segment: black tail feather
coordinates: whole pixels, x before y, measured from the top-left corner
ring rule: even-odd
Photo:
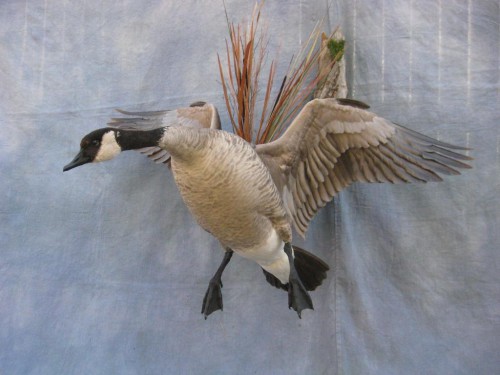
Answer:
[[[294,264],[302,282],[307,290],[310,291],[314,290],[322,284],[323,280],[327,277],[326,273],[329,269],[329,266],[322,260],[318,257],[296,246],[293,246],[294,250]]]
[[[294,245],[293,247],[294,251],[294,261],[295,267],[304,286],[309,291],[315,290],[323,281],[327,277],[326,273],[329,269],[329,266],[322,260],[318,257]],[[263,269],[264,274],[269,284],[279,289],[288,290],[288,284],[281,283],[279,279]]]
[[[262,270],[266,278],[266,281],[271,285],[279,289],[281,289],[287,291],[288,289],[288,283],[286,284],[281,283],[281,281],[273,275],[265,270],[263,268]]]

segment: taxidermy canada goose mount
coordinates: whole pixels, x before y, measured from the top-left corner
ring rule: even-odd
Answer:
[[[218,112],[212,104],[197,102],[188,107],[170,111],[142,112],[120,112],[127,117],[113,118],[107,127],[93,131],[82,139],[79,154],[63,169],[66,171],[85,164],[110,160],[125,150],[137,150],[158,163],[168,164],[184,201],[200,226],[217,238],[225,250],[223,261],[210,282],[202,304],[202,312],[205,317],[217,310],[222,310],[221,277],[234,252],[259,264],[270,284],[288,292],[289,307],[295,310],[300,318],[303,310],[314,308],[309,293],[322,283],[329,268],[325,262],[308,252],[292,245],[292,226],[303,237],[313,216],[340,191],[355,182],[381,182],[400,183],[441,181],[440,175],[457,175],[460,168],[471,168],[464,161],[472,159],[460,152],[468,149],[436,140],[386,120],[369,111],[366,104],[350,99],[342,99],[347,93],[343,52],[344,40],[338,29],[329,38],[321,34],[321,48],[315,48],[320,35],[318,26],[285,74],[273,106],[270,99],[276,64],[271,63],[261,118],[257,121],[254,110],[265,49],[262,35],[257,35],[261,4],[256,6],[247,32],[243,32],[241,26],[228,23],[230,39],[227,45],[227,64],[226,75],[219,57],[219,70],[228,114],[235,134],[221,130]],[[319,72],[310,80],[310,73],[316,65]],[[308,101],[314,90],[315,100]]]
[[[260,264],[270,284],[288,291],[290,308],[294,309],[300,317],[302,310],[314,308],[308,291],[317,288],[326,276],[327,266],[322,260],[303,250],[291,246],[293,225],[299,234],[304,235],[310,221],[317,211],[343,189],[355,182],[382,182],[399,183],[441,181],[440,175],[459,175],[458,169],[471,167],[462,161],[472,159],[458,152],[466,149],[439,141],[390,122],[366,110],[362,103],[346,99],[315,99],[307,103],[282,136],[274,141],[254,146],[236,135],[219,129],[220,123],[216,108],[208,103],[171,111],[145,112],[121,112],[132,117],[113,119],[108,127],[93,131],[82,139],[79,152],[72,162],[64,167],[64,171],[89,163],[110,160],[125,150],[138,150],[159,163],[170,163],[174,178],[183,199],[198,223],[219,240],[226,252],[222,263],[211,281],[203,302],[202,313],[206,316],[222,307],[221,275],[234,252]]]

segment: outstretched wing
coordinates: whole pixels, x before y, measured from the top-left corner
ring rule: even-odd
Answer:
[[[382,182],[399,183],[441,181],[439,174],[450,175],[459,174],[458,169],[471,167],[463,162],[472,158],[455,151],[467,149],[442,142],[388,121],[366,110],[360,102],[338,99],[316,99],[306,105],[283,135],[273,142],[256,146],[256,150],[269,169],[278,188],[281,192],[287,209],[299,234],[304,235],[310,221],[317,211],[333,198],[340,191],[355,182]]]
[[[169,110],[145,112],[131,112],[120,110],[116,110],[120,113],[129,117],[112,118],[108,124],[110,127],[125,130],[149,130],[167,126],[178,125],[193,127],[219,129],[221,128],[219,116],[216,107],[211,104],[203,102],[195,102],[190,107],[173,110]],[[137,150],[148,157],[156,163],[163,163],[170,167],[170,154],[159,147],[147,147]]]

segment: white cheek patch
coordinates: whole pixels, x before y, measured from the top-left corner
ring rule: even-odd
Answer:
[[[112,159],[120,153],[121,149],[119,145],[116,140],[115,134],[112,130],[103,135],[101,145],[97,154],[95,158],[94,157],[94,162],[100,162]]]

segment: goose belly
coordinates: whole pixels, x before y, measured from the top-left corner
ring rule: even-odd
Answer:
[[[273,228],[270,220],[265,216],[259,213],[259,204],[265,204],[260,197],[252,193],[252,182],[248,181],[244,184],[236,183],[231,179],[209,178],[207,171],[202,180],[185,175],[184,171],[176,171],[174,175],[182,197],[187,206],[199,225],[216,237],[223,244],[233,249],[241,249],[252,248],[259,245],[266,240]]]

